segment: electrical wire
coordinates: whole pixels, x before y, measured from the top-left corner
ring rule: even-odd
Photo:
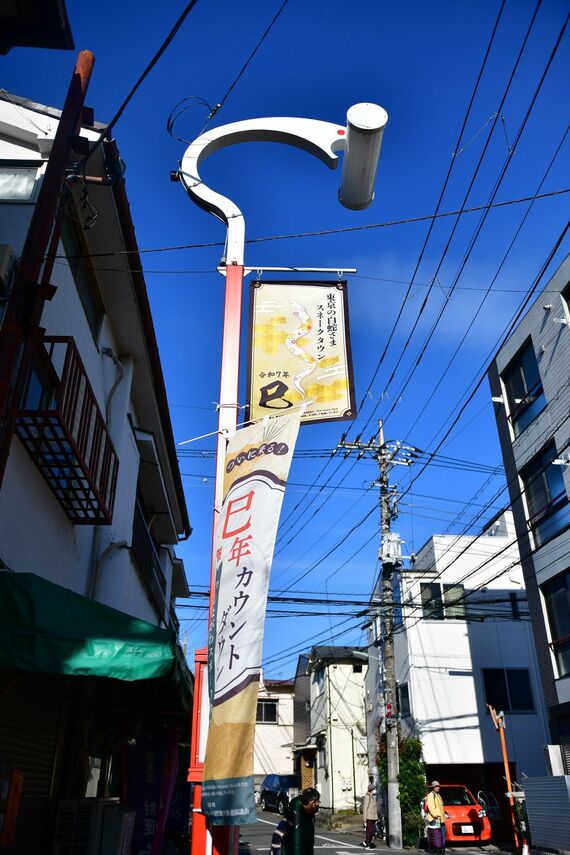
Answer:
[[[360,405],[361,409],[383,363],[396,330],[408,301],[436,220],[456,161],[455,153],[451,158],[436,206],[434,214],[430,220],[428,229],[418,256],[411,279],[381,355]],[[455,147],[454,152],[459,150],[472,107],[488,60],[505,4],[504,0],[500,6],[471,95],[461,126]],[[433,288],[433,280],[428,287]]]
[[[316,237],[379,229],[411,224],[428,221],[435,215],[429,214],[412,217],[397,219],[378,223],[323,230],[274,235],[246,239],[244,244],[253,244],[270,242],[280,240],[288,240],[311,237]],[[225,247],[225,241],[215,241],[199,243],[174,245],[133,250],[110,251],[66,256],[62,254],[55,254],[49,259],[91,259],[113,257],[122,257],[137,253],[141,255],[193,249]],[[491,204],[484,204],[467,208],[438,213],[436,218],[438,219],[502,208],[531,201],[533,199],[543,199],[560,196],[570,192],[570,188],[563,188],[543,193],[538,196],[528,195]]]
[[[486,302],[501,271],[533,207],[534,202],[530,202],[500,263],[474,315],[471,319],[454,352],[448,361],[437,382],[431,391],[429,396],[409,430],[408,435],[412,433],[444,379],[456,358],[469,333],[473,327]],[[559,143],[538,185],[537,192],[539,192],[545,182],[552,167],[567,137],[569,126],[567,126]]]
[[[85,172],[85,166],[88,161],[102,143],[105,138],[109,138],[110,133],[121,117],[130,102],[143,82],[169,46],[180,29],[188,15],[197,4],[198,0],[190,0],[176,21],[166,38],[138,78],[126,97],[121,104],[111,120],[100,134],[98,138],[92,146],[88,154],[78,163],[78,171]]]
[[[515,151],[558,50],[570,19],[569,12],[559,33],[533,94],[515,138],[512,151],[507,156],[491,194],[490,203],[494,201],[510,164]],[[411,370],[396,395],[396,399],[400,398],[408,386],[423,358],[438,326],[449,305],[449,298],[453,292],[454,286],[463,272],[488,215],[488,209],[482,215],[475,229],[461,263],[452,283],[448,298],[442,306],[430,331],[424,342]],[[501,110],[505,98],[524,48],[524,43],[501,103]],[[454,224],[454,229],[441,259],[436,270],[435,276],[437,276],[455,229],[460,219]],[[395,376],[395,368],[385,387],[386,392]],[[395,409],[394,403],[385,418],[386,421]],[[465,197],[465,202],[471,189],[472,183]],[[529,27],[525,41],[531,31]],[[406,344],[401,355],[405,352]],[[396,367],[400,364],[400,359]]]

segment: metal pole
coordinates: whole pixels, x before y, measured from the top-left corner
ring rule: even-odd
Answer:
[[[242,265],[228,265],[226,272],[225,297],[223,323],[218,427],[212,539],[209,614],[211,620],[214,606],[216,561],[215,550],[216,523],[223,499],[224,465],[227,437],[237,427],[239,379],[241,315],[244,269]],[[191,855],[202,855],[209,852],[205,817],[200,810],[203,773],[203,763],[197,764],[191,770],[195,791],[193,820],[196,833],[192,834]],[[212,855],[226,855],[237,850],[237,841],[239,837],[239,829],[231,832],[227,826],[211,826]],[[199,754],[199,729],[193,727],[191,741],[191,758],[197,758]],[[200,713],[197,706],[201,700],[195,691],[192,717],[195,721]]]
[[[487,705],[495,727],[499,734],[503,759],[507,789],[507,797],[509,802],[510,812],[514,841],[516,849],[520,851],[520,841],[516,817],[515,806],[515,801],[512,792],[512,785],[505,735],[506,724],[505,723],[504,713],[501,712],[497,713],[495,708],[491,705]]]
[[[94,63],[94,55],[89,51],[81,51],[78,56],[39,193],[16,272],[13,286],[3,319],[0,334],[0,487],[3,481],[20,401],[17,392],[24,387],[25,376],[31,364],[37,342],[44,334],[39,325],[45,301],[51,299],[55,290],[49,283],[39,280],[50,239],[57,240],[62,218],[57,216],[61,193],[71,152],[81,127],[83,106]]]
[[[393,591],[392,580],[393,562],[385,560],[391,529],[391,511],[389,501],[388,467],[382,422],[378,421],[378,455],[380,494],[381,552],[383,586],[382,587],[382,615],[384,650],[385,706],[391,709],[391,717],[386,716],[387,771],[388,821],[388,845],[393,848],[402,848],[402,830],[399,794],[399,767],[398,722],[396,714],[396,686],[394,660],[393,625]]]
[[[357,811],[357,805],[356,782],[355,763],[354,740],[354,735],[353,728],[350,729],[351,736],[352,758],[353,782],[353,787],[354,803],[355,811]]]
[[[333,757],[332,734],[332,712],[331,689],[330,676],[329,669],[330,665],[326,665],[328,693],[328,701],[329,745],[329,749],[330,763],[329,767],[330,771],[331,801],[331,820],[334,813],[334,770]]]

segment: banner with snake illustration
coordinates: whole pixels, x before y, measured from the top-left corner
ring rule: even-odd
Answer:
[[[346,280],[321,282],[283,281],[258,281],[252,284],[250,298],[250,332],[248,378],[249,418],[253,420],[272,413],[283,412],[306,403],[302,423],[350,419],[356,415],[355,407],[348,316]]]
[[[216,568],[214,609],[210,626],[208,645],[208,678],[210,713],[202,791],[202,810],[214,825],[238,825],[256,822],[253,770],[254,736],[268,585],[280,512],[299,427],[301,410],[297,408],[292,413],[264,419],[241,429],[229,440],[225,456],[224,497],[217,522],[215,544]]]

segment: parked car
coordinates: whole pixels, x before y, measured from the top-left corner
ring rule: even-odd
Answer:
[[[467,842],[488,843],[491,839],[491,825],[484,806],[476,800],[472,793],[464,784],[441,784],[439,791],[448,817],[445,822],[447,842],[451,843],[460,842]]]
[[[259,804],[263,810],[276,809],[280,814],[284,814],[291,799],[299,794],[300,781],[297,775],[281,775],[273,774],[265,777],[261,783]]]

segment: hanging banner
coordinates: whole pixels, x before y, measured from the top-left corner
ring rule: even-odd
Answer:
[[[306,403],[307,407],[302,417],[303,423],[350,419],[356,415],[349,331],[346,281],[322,282],[258,282],[252,283],[250,297],[250,331],[248,377],[249,417],[254,419]]]
[[[216,574],[214,607],[208,642],[208,679],[211,709],[202,788],[202,811],[214,825],[238,825],[256,822],[253,771],[253,747],[266,606],[269,578],[280,511],[300,422],[300,410],[293,414],[268,419],[238,431],[228,444],[225,461],[223,502],[216,529]]]

